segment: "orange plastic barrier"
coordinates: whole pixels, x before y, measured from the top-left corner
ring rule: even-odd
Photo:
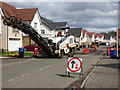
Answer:
[[[89,48],[85,48],[84,50],[84,54],[89,53]]]

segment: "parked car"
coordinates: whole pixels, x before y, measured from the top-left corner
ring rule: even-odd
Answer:
[[[25,50],[32,51],[34,51],[34,48],[41,48],[36,44],[32,44],[30,45],[24,46]]]

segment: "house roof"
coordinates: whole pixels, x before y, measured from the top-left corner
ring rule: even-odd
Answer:
[[[113,37],[115,36],[111,33],[101,33],[104,35],[104,39],[109,40],[110,40],[111,35]]]
[[[88,35],[91,37],[92,37],[94,33],[95,37],[100,37],[100,38],[104,35],[102,34],[97,34],[93,32],[89,32],[85,29],[83,29],[83,38],[85,35],[85,31],[87,34]]]
[[[28,21],[26,20],[30,21],[33,20],[34,16],[38,9],[36,8],[32,8],[28,9],[17,9],[13,10],[15,11],[15,14],[16,12],[20,19],[21,18],[23,20],[24,20]]]
[[[85,35],[86,30],[84,28],[83,30],[83,38]]]
[[[0,2],[0,4],[2,8],[3,12],[5,16],[5,17],[9,18],[10,16],[14,16],[19,18],[23,20],[30,21],[32,21],[35,14],[38,9],[36,8],[20,9],[15,9],[17,8],[13,6],[3,2]]]
[[[80,37],[81,35],[82,28],[70,28],[68,31],[68,33],[75,36],[76,37]]]
[[[95,37],[100,37],[100,38],[104,35],[102,34],[95,34]]]
[[[54,22],[51,20],[44,17],[41,17],[43,23],[47,24],[45,25],[50,25],[50,27],[55,28],[57,29],[55,30],[59,30],[59,28],[63,28],[66,27],[67,23],[68,22]]]
[[[113,37],[116,39],[114,40],[117,40],[117,36]]]
[[[54,22],[53,25],[57,28],[67,27],[66,26],[67,22]]]
[[[96,34],[93,32],[88,32],[87,30],[83,29],[83,38],[85,35],[85,31],[91,38],[93,34]]]

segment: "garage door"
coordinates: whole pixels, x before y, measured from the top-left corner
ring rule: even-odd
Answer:
[[[20,44],[20,40],[9,40],[9,42],[8,47],[9,51],[18,51],[20,46],[19,42]]]

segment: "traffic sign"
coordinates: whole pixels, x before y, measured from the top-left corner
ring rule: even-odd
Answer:
[[[67,72],[81,72],[82,64],[82,58],[68,58],[67,68]]]

